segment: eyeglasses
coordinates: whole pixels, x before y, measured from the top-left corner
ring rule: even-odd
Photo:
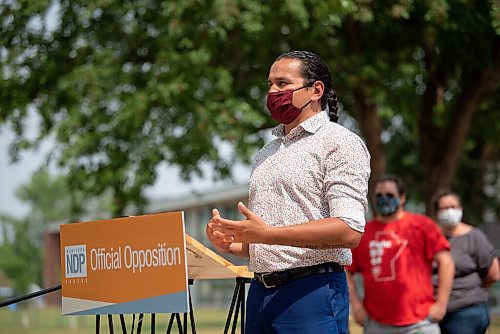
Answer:
[[[391,198],[397,197],[398,196],[391,193],[376,193],[376,195],[374,196],[379,197],[385,196]]]

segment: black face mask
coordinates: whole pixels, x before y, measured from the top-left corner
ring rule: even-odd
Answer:
[[[400,205],[400,199],[392,196],[385,195],[381,195],[376,197],[376,208],[379,213],[383,216],[389,216],[395,213],[398,209]]]

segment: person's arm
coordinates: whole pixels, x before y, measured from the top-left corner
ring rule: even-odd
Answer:
[[[353,248],[357,246],[361,239],[362,233],[356,231],[351,228],[342,220],[338,218],[325,218],[296,225],[270,228],[263,238],[264,243],[270,244],[287,245],[315,249],[338,248]]]
[[[287,226],[274,227],[267,224],[263,219],[240,203],[238,203],[239,210],[247,219],[238,221],[224,219],[219,216],[213,218],[211,227],[217,232],[219,237],[245,243],[255,243],[290,246],[315,249],[338,248],[354,248],[359,244],[365,224],[365,216],[368,206],[367,200],[368,182],[370,174],[370,157],[367,149],[360,137],[346,132],[342,135],[346,145],[339,146],[333,142],[328,143],[332,145],[326,148],[326,154],[321,164],[324,169],[324,176],[321,187],[323,195],[329,206],[329,217],[323,219],[308,221],[296,221]],[[274,210],[281,210],[277,206]]]
[[[450,293],[452,288],[455,270],[454,264],[453,260],[449,251],[440,251],[435,255],[434,260],[437,264],[438,268],[438,282],[436,294],[436,301],[431,307],[429,311],[429,317],[437,321],[441,321],[446,313],[446,311]]]
[[[346,271],[346,275],[349,289],[349,299],[351,306],[352,312],[356,322],[360,325],[363,326],[366,320],[367,314],[363,304],[363,302],[358,292],[356,283],[354,279],[355,274],[348,271]]]
[[[486,276],[483,281],[484,287],[487,288],[494,284],[496,282],[500,279],[500,270],[499,261],[498,257],[494,257],[494,258],[489,268]]]
[[[328,218],[317,220],[291,226],[275,227],[271,227],[265,223],[262,219],[240,202],[238,205],[239,211],[248,219],[241,221],[236,221],[225,219],[217,215],[210,220],[209,227],[215,231],[214,234],[219,238],[226,240],[234,240],[235,242],[250,243],[257,243],[279,245],[284,245],[308,248],[353,248],[358,245],[362,235],[361,233],[352,229],[342,220],[338,218]]]

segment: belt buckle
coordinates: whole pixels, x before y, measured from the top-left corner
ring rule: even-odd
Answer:
[[[266,282],[265,277],[270,276],[274,274],[273,272],[267,272],[269,273],[264,273],[260,274],[261,281],[265,288],[273,288],[277,286],[276,284],[272,285],[268,285]]]

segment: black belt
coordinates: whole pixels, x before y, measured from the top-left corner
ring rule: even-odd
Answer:
[[[267,288],[272,288],[277,287],[284,284],[296,279],[305,277],[316,274],[332,272],[343,272],[343,266],[337,263],[333,262],[328,262],[326,263],[311,266],[294,268],[286,270],[280,271],[261,273],[254,273],[254,277],[256,280]]]

